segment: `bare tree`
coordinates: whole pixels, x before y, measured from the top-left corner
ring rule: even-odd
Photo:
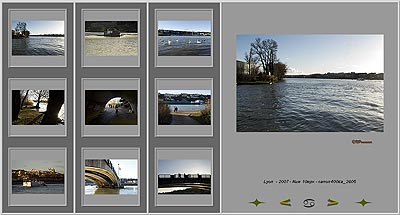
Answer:
[[[40,106],[39,106],[42,99],[48,99],[49,97],[49,90],[32,90],[31,93],[31,95],[37,103],[36,102],[35,108],[40,108]]]
[[[272,75],[274,74],[274,63],[278,61],[277,60],[276,54],[277,54],[278,45],[276,41],[272,39],[261,40],[261,38],[256,38],[255,42],[251,43],[251,46],[254,50],[258,57],[258,59],[261,63],[263,68],[264,73],[266,73]]]

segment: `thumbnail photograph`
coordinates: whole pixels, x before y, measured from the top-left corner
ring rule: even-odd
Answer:
[[[120,195],[138,195],[138,159],[85,159],[85,173],[84,177],[85,181],[85,195],[105,195],[109,194]]]
[[[65,167],[64,160],[11,160],[12,182],[12,194],[64,194],[64,177]]]
[[[384,36],[380,34],[323,34],[251,35],[244,34],[236,36],[236,132],[384,132]]]
[[[85,113],[85,125],[138,125],[138,111],[137,107],[138,101],[138,94],[137,90],[85,90],[85,101],[84,105]]]
[[[158,44],[158,56],[211,56],[212,41],[211,24],[211,20],[158,20],[158,38],[157,36]]]
[[[86,56],[138,56],[138,21],[85,21],[85,33],[84,37],[85,51]]]
[[[212,112],[211,103],[211,90],[158,90],[158,125],[211,125],[211,116]]]
[[[12,125],[64,125],[65,121],[64,116],[64,110],[65,94],[64,90],[56,90],[34,89],[26,89],[24,90],[12,90],[11,108],[12,110]]]
[[[196,194],[211,194],[211,182],[212,178],[211,167],[211,160],[197,160],[185,159],[183,160],[158,160],[158,195],[166,195],[175,194],[179,195]]]
[[[11,24],[12,52],[13,56],[65,56],[65,36],[64,38],[65,30],[64,21],[54,20],[12,20]]]

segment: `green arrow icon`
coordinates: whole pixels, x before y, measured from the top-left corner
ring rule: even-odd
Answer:
[[[283,205],[287,206],[291,206],[291,202],[290,204],[291,200],[289,198],[281,201],[280,200],[280,204]]]
[[[328,202],[327,206],[332,206],[337,205],[340,203],[338,201],[330,198],[327,200]]]

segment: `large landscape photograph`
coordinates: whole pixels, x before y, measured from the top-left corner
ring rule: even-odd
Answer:
[[[13,20],[11,24],[12,48],[12,56],[64,56],[65,54],[64,21],[54,20]]]
[[[236,40],[236,132],[384,132],[384,36],[379,34],[359,34],[355,35],[329,34],[311,34],[307,35],[237,35]]]

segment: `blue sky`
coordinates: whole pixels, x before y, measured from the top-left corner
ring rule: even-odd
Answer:
[[[179,94],[183,93],[194,94],[211,95],[211,90],[159,90],[158,93],[165,94],[165,93],[172,94]]]
[[[211,21],[209,20],[159,20],[158,23],[158,29],[171,30],[192,31],[211,32]]]
[[[194,174],[211,174],[211,161],[209,160],[192,160],[186,159],[184,160],[159,160],[158,163],[158,174],[173,174],[177,173]]]
[[[11,168],[14,169],[20,169],[29,170],[34,169],[43,170],[47,170],[50,168],[55,168],[56,172],[65,174],[64,173],[65,165],[63,160],[12,160],[11,164]]]
[[[28,25],[26,25],[27,30],[29,30],[31,35],[50,34],[64,34],[64,21],[58,21],[60,20],[55,21],[41,20],[34,20],[30,21],[24,20],[13,20],[12,23],[12,29],[16,29],[15,28],[18,22],[24,22]]]
[[[138,177],[138,164],[136,159],[110,159],[110,160],[113,165],[115,170],[121,179],[122,178],[133,178],[137,179]],[[119,163],[120,170],[118,170],[118,165]]]
[[[274,39],[278,44],[278,51],[277,55],[281,62],[286,63],[290,69],[287,74],[302,74],[325,73],[329,72],[334,73],[342,72],[373,73],[384,73],[384,39],[382,34],[373,34],[369,35],[365,34],[346,35],[338,34],[320,34],[300,35],[288,34],[286,35],[237,35],[236,40],[236,48],[237,54],[236,59],[244,61],[244,53],[249,51],[250,45],[258,37],[262,39]]]

